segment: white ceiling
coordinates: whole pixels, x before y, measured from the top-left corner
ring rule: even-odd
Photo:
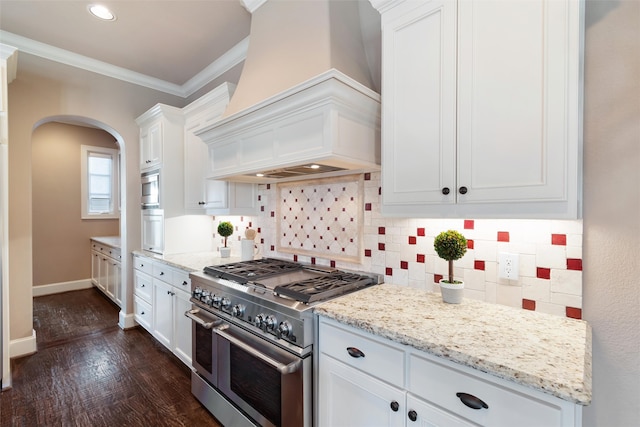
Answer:
[[[201,87],[243,60],[248,44],[251,15],[238,0],[108,0],[102,1],[76,0],[64,1],[0,0],[0,43],[11,45],[23,52],[47,58],[185,97],[195,92]],[[93,2],[108,6],[118,16],[114,22],[103,22],[88,14],[87,6]]]

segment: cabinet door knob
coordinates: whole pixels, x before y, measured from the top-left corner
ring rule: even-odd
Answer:
[[[459,193],[464,195],[465,194],[466,194],[468,190],[467,187],[463,186],[459,188]]]
[[[203,201],[199,201],[198,204],[199,205],[204,205],[207,203]]]
[[[356,358],[365,357],[365,355],[362,351],[357,348],[353,347],[347,347],[347,351],[351,357]]]
[[[399,409],[399,403],[396,401],[392,401],[390,404],[390,409],[391,407],[392,411],[397,412]]]
[[[488,405],[483,401],[475,396],[470,394],[460,392],[455,394],[462,402],[466,406],[470,408],[478,410],[483,408],[488,410]]]
[[[411,410],[408,412],[408,416],[411,421],[415,422],[417,419],[417,412],[415,410]]]
[[[444,187],[443,189],[442,187],[442,194],[444,195],[448,195],[450,193],[450,189],[448,187]]]

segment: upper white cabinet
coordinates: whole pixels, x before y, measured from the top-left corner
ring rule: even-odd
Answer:
[[[255,214],[256,205],[255,194],[255,184],[239,184],[212,179],[208,179],[209,172],[209,149],[197,133],[219,120],[222,116],[236,85],[224,83],[184,108],[185,123],[184,130],[185,158],[184,173],[185,177],[184,198],[185,212],[195,214]]]
[[[164,215],[168,217],[182,215],[184,211],[183,200],[184,179],[183,172],[184,150],[183,137],[184,119],[181,109],[161,104],[156,105],[135,120],[140,128],[140,168],[141,172],[158,169],[160,170],[159,184],[160,204],[160,209],[164,210]]]
[[[370,1],[382,14],[383,81],[382,86],[382,183],[383,213],[390,216],[443,217],[575,218],[580,216],[581,170],[583,6],[582,0],[522,0],[513,2],[482,0]]]

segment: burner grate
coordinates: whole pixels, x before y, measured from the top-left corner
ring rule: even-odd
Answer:
[[[302,266],[296,263],[269,258],[264,259],[238,262],[215,266],[209,266],[204,268],[204,273],[216,277],[234,281],[243,284],[253,281],[293,271],[300,270]]]
[[[339,271],[335,271],[325,275],[312,278],[275,287],[274,292],[279,295],[291,298],[304,303],[310,303],[345,294],[374,283],[374,281],[371,277]]]

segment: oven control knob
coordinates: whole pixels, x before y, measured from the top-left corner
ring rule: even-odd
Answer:
[[[202,290],[199,295],[199,297],[200,301],[205,302],[210,299],[210,292],[205,290]]]
[[[222,308],[226,308],[227,309],[231,306],[231,302],[228,298],[224,297],[223,297],[220,302]]]
[[[244,314],[245,310],[245,306],[241,304],[237,304],[233,306],[232,311],[232,316],[237,317],[242,317]]]
[[[200,287],[196,287],[193,291],[192,294],[194,298],[199,299],[201,294],[202,294],[202,289]]]
[[[208,295],[200,298],[200,299],[203,303],[207,305],[211,305],[211,297]]]
[[[212,299],[212,303],[211,305],[219,306],[222,299],[222,297],[217,295],[213,295]]]
[[[277,325],[277,321],[275,317],[271,315],[267,315],[264,322],[265,324],[266,330],[275,330]]]
[[[277,332],[278,338],[287,337],[291,334],[292,330],[291,325],[286,321],[284,321],[280,323],[276,332]]]
[[[261,314],[256,315],[253,322],[255,326],[264,330],[266,329],[266,323],[264,322],[265,318],[265,315],[261,313]]]

